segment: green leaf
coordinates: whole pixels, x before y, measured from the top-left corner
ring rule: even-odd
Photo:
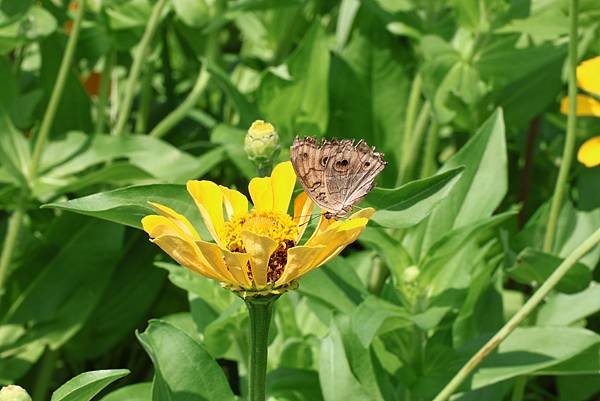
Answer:
[[[357,307],[352,316],[352,329],[357,336],[364,347],[369,347],[374,337],[379,334],[389,331],[395,330],[399,328],[410,327],[413,323],[408,312],[403,307],[395,305],[373,296],[369,296],[366,300]]]
[[[176,15],[186,24],[193,27],[201,27],[209,21],[210,17],[210,11],[208,6],[204,0],[174,0],[173,5]]]
[[[500,381],[527,374],[531,374],[541,369],[547,368],[569,359],[584,351],[600,342],[600,335],[586,329],[561,327],[529,327],[527,328],[518,328],[499,345],[498,352],[488,357],[482,364],[479,370],[473,375],[472,388],[480,388]]]
[[[146,382],[126,386],[118,389],[103,397],[100,401],[151,401],[152,397],[152,382]]]
[[[535,285],[539,285],[547,279],[562,262],[561,258],[530,248],[526,248],[517,257],[515,265],[507,270],[508,275],[516,281],[524,284]],[[576,263],[559,282],[556,287],[557,290],[566,293],[575,293],[584,290],[590,283],[592,276],[590,269],[585,265],[581,263]]]
[[[353,373],[350,367],[340,332],[335,322],[331,323],[329,335],[322,340],[321,344],[319,364],[319,377],[324,400],[327,401],[345,401],[349,400],[358,401],[371,401],[371,397],[367,394]]]
[[[433,244],[450,230],[465,226],[491,216],[504,197],[508,188],[507,163],[506,145],[504,133],[504,124],[501,110],[497,110],[481,127],[475,136],[451,158],[446,162],[440,171],[444,172],[464,165],[464,170],[458,182],[447,197],[441,201],[427,219],[420,224],[425,231],[424,237],[419,242],[420,254],[425,253]]]
[[[279,368],[268,372],[267,378],[267,395],[279,399],[279,397],[296,401],[324,401],[319,384],[319,377],[317,372],[310,370],[286,368]]]
[[[414,181],[400,187],[392,189],[376,188],[370,192],[365,201],[365,205],[375,208],[376,212],[372,220],[382,226],[389,228],[406,228],[417,224],[430,214],[437,204],[441,202],[450,192],[459,179],[463,170],[462,166],[431,177]]]
[[[283,66],[283,74],[276,70],[267,70],[261,81],[257,94],[259,108],[266,119],[276,124],[279,134],[288,139],[298,131],[311,135],[322,135],[325,131],[328,118],[328,93],[327,86],[330,57],[329,52],[328,39],[319,21],[315,22],[307,32],[304,38]]]
[[[8,171],[13,179],[23,185],[26,185],[28,173],[28,169],[30,157],[29,142],[14,126],[2,104],[0,104],[0,162],[4,168]]]
[[[153,386],[153,400],[167,401],[181,401],[193,399],[200,401],[234,401],[235,397],[230,389],[223,371],[202,345],[184,332],[169,323],[158,320],[152,320],[145,332],[137,334],[139,340],[144,348],[151,358],[155,368],[155,374]]]
[[[227,73],[216,65],[208,65],[208,71],[211,75],[211,77],[219,86],[231,100],[233,104],[236,108],[240,116],[239,126],[246,128],[250,126],[253,121],[259,118],[259,113],[255,105],[246,98],[233,83]]]
[[[55,391],[52,396],[51,401],[89,401],[104,388],[114,381],[130,373],[127,369],[119,369],[117,370],[100,370],[83,373],[75,377],[64,384]]]
[[[570,295],[564,294],[553,294],[540,309],[537,318],[537,324],[541,325],[556,326],[565,326],[570,325],[591,315],[600,310],[600,285],[596,282],[592,282],[588,288],[578,293]]]
[[[193,201],[183,185],[165,184],[150,185],[129,187],[95,194],[63,202],[50,203],[41,206],[45,208],[56,208],[102,219],[137,228],[141,228],[141,219],[145,216],[156,213],[147,202],[156,202],[170,207],[187,217],[198,231],[203,238],[210,238],[209,234],[201,220],[199,213]]]

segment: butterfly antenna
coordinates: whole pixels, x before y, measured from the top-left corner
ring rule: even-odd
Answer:
[[[298,217],[305,217],[310,216],[310,219],[305,222],[301,224],[299,224],[299,227],[304,225],[308,224],[316,218],[322,217],[320,216],[323,214],[319,213],[318,214],[314,214],[302,215]]]

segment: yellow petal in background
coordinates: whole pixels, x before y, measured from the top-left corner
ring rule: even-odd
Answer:
[[[257,288],[262,288],[266,286],[267,282],[268,263],[271,256],[277,247],[278,245],[275,241],[267,237],[255,234],[248,231],[242,231],[241,236],[247,253],[250,257],[250,261],[253,280]]]
[[[593,116],[600,117],[600,101],[597,100],[589,96],[579,94],[576,98],[576,114],[579,116]],[[564,97],[561,101],[561,106],[560,110],[562,114],[568,114],[569,110],[569,97]]]
[[[296,175],[293,167],[291,161],[287,161],[278,164],[274,168],[271,175],[271,179],[273,199],[273,210],[282,213],[287,213],[293,192],[296,181]]]
[[[216,242],[220,243],[219,235],[221,232],[224,224],[223,207],[223,194],[218,185],[210,181],[188,181],[186,186],[188,191],[194,200],[199,210],[207,228]]]
[[[578,86],[582,89],[593,94],[600,96],[600,56],[584,61],[578,66],[576,71],[577,81]]]
[[[225,209],[229,220],[235,215],[240,215],[244,214],[248,212],[248,200],[245,195],[236,190],[230,189],[221,185],[220,188],[224,197],[224,201]]]
[[[167,218],[177,225],[180,229],[188,235],[194,240],[199,240],[201,239],[199,235],[193,226],[186,217],[178,213],[172,209],[164,205],[158,204],[160,203],[149,202],[152,207],[159,213],[163,216]]]
[[[600,136],[596,136],[588,140],[582,144],[578,151],[577,155],[578,161],[585,165],[587,167],[595,167],[600,165]]]
[[[252,199],[253,204],[256,210],[263,211],[268,211],[272,210],[273,206],[273,190],[271,181],[271,177],[258,177],[252,179],[249,184],[249,192]]]

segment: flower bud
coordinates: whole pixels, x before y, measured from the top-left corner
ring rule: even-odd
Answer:
[[[273,160],[277,155],[280,149],[278,134],[272,124],[261,120],[257,120],[252,123],[245,136],[244,147],[245,151],[249,159],[255,163],[260,168],[271,164]]]
[[[17,385],[9,385],[4,387],[0,391],[0,401],[33,401],[29,395],[26,390],[21,387]]]
[[[417,279],[420,273],[419,269],[418,267],[413,265],[408,267],[403,271],[402,275],[402,279],[405,284],[410,284],[414,283]]]

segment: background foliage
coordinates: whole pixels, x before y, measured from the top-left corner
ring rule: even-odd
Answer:
[[[268,0],[119,0],[89,1],[53,124],[38,162],[34,150],[79,7],[60,0],[1,0],[0,9],[0,229],[4,242],[0,281],[0,383],[16,382],[29,389],[35,401],[46,400],[59,385],[76,376],[53,394],[52,400],[88,400],[102,390],[102,401],[233,400],[244,393],[247,355],[246,318],[243,302],[214,283],[172,264],[138,229],[149,199],[173,206],[207,234],[181,183],[200,177],[244,190],[256,170],[243,154],[243,136],[250,123],[259,117],[277,125],[285,159],[294,134],[364,139],[385,153],[388,165],[366,203],[380,209],[358,244],[302,280],[299,290],[277,301],[270,350],[268,396],[281,401],[402,401],[432,399],[474,351],[499,328],[565,257],[600,225],[600,169],[573,166],[552,250],[542,251],[548,206],[560,162],[566,118],[559,114],[559,100],[566,92],[564,73],[568,35],[567,1],[450,0],[341,0],[280,1]],[[600,364],[598,247],[574,267],[526,325],[516,330],[463,386],[457,399],[585,401],[600,392]],[[579,53],[583,59],[600,54],[600,4],[594,0],[579,1]],[[578,121],[577,144],[600,131],[600,119],[583,118]],[[148,40],[147,54],[142,54],[139,79],[127,83],[144,37]],[[132,96],[132,113],[127,115],[127,96]],[[7,235],[18,220],[17,237]]]

